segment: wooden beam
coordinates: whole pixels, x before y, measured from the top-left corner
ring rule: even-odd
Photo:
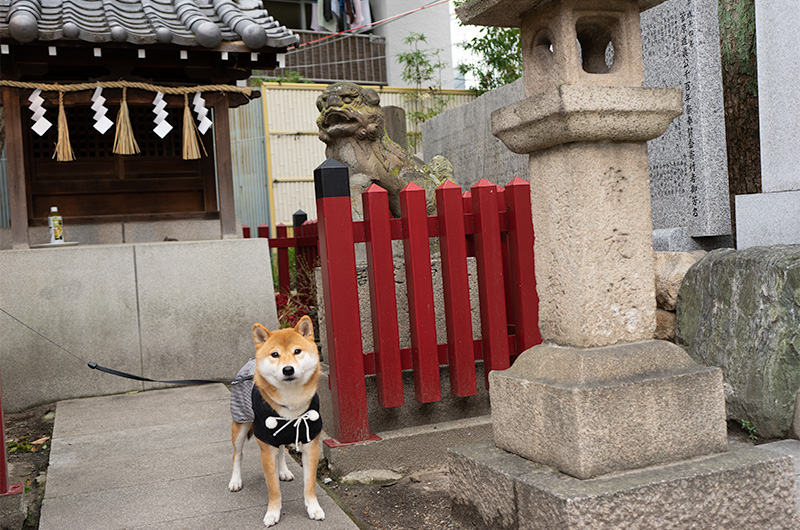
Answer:
[[[12,249],[29,249],[28,230],[28,207],[26,193],[25,166],[23,152],[23,135],[19,93],[19,89],[4,87],[2,96],[5,116],[5,126],[7,161],[7,169],[10,215],[12,234]]]
[[[227,97],[220,97],[213,105],[214,113],[213,118],[215,137],[218,186],[218,194],[221,230],[223,239],[237,237],[231,150],[230,122],[229,117],[229,105]]]

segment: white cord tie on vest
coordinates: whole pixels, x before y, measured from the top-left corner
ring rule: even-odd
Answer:
[[[292,424],[296,431],[296,438],[295,445],[299,447],[300,441],[300,426],[302,422],[306,429],[306,442],[302,443],[310,443],[310,428],[308,422],[312,422],[316,421],[320,418],[318,411],[310,409],[294,420],[288,419],[281,417],[275,417],[271,416],[266,419],[265,422],[266,427],[271,430],[276,429],[279,420],[284,420],[286,423],[276,430],[274,431],[273,435],[277,437],[280,432],[289,425]]]

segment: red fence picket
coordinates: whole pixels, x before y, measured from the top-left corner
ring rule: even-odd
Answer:
[[[469,284],[467,266],[467,248],[464,221],[463,203],[460,186],[450,182],[446,182],[436,190],[439,235],[442,267],[443,288],[446,322],[448,359],[452,396],[463,397],[477,394],[473,340],[472,318],[470,306]]]
[[[348,168],[330,157],[314,171],[319,234],[319,246],[322,272],[328,359],[330,370],[331,396],[334,422],[333,433],[336,440],[343,443],[365,440],[370,437],[368,421],[363,354],[359,310],[354,243],[352,224]]]
[[[497,187],[482,178],[472,189],[474,236],[478,278],[484,365],[487,385],[489,372],[493,370],[503,370],[510,366],[507,336],[508,336],[502,253],[500,238],[500,223],[497,202]]]
[[[400,192],[401,217],[403,230],[403,241],[407,284],[412,360],[414,371],[415,395],[418,402],[423,403],[439,401],[441,397],[438,356],[429,241],[429,232],[425,190],[412,182]]]
[[[373,184],[362,195],[372,318],[375,365],[379,405],[387,408],[404,404],[401,358],[400,354],[391,230],[391,214],[389,208],[387,191]]]
[[[10,495],[22,494],[24,489],[23,483],[19,483],[9,484],[7,459],[5,437],[5,426],[4,415],[1,400],[0,401],[0,444],[2,444],[2,455],[0,455],[0,497]]]
[[[261,224],[257,228],[255,237],[269,239],[269,248],[277,252],[278,270],[278,283],[280,292],[288,293],[292,285],[300,292],[307,294],[303,289],[309,289],[313,280],[313,271],[319,264],[317,220],[303,220],[301,225],[294,225],[294,237],[288,237],[288,231],[284,225],[276,226],[277,237],[270,237],[268,224]],[[295,258],[294,281],[290,275],[289,256],[289,248],[295,248]],[[251,227],[243,225],[243,238],[250,238],[252,233]],[[296,223],[299,219],[298,213],[305,216],[305,212],[299,211],[292,215]]]
[[[534,269],[534,231],[531,219],[530,184],[517,177],[507,184],[505,194],[508,216],[509,281],[507,291],[510,295],[513,322],[515,327],[516,343],[516,353],[518,354],[541,342],[541,338],[538,322],[538,297]]]
[[[288,294],[290,290],[289,259],[287,247],[280,247],[277,252],[278,256],[277,260],[278,264],[279,282],[279,291],[283,293]],[[288,238],[288,227],[282,223],[276,226],[276,234],[278,239],[284,239]]]

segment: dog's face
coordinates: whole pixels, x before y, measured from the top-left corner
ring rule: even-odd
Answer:
[[[305,385],[319,369],[319,355],[317,347],[314,341],[313,326],[311,319],[307,315],[302,317],[294,328],[282,329],[270,332],[262,324],[255,324],[253,328],[253,337],[257,351],[256,358],[256,364],[259,374],[270,384],[277,388],[285,388],[291,385]]]

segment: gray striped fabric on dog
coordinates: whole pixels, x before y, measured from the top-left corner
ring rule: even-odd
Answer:
[[[252,391],[254,384],[252,378],[231,386],[230,408],[233,421],[240,423],[244,423],[253,422],[255,418],[252,403]],[[237,377],[253,376],[255,372],[256,360],[252,359],[242,367],[238,373]]]

